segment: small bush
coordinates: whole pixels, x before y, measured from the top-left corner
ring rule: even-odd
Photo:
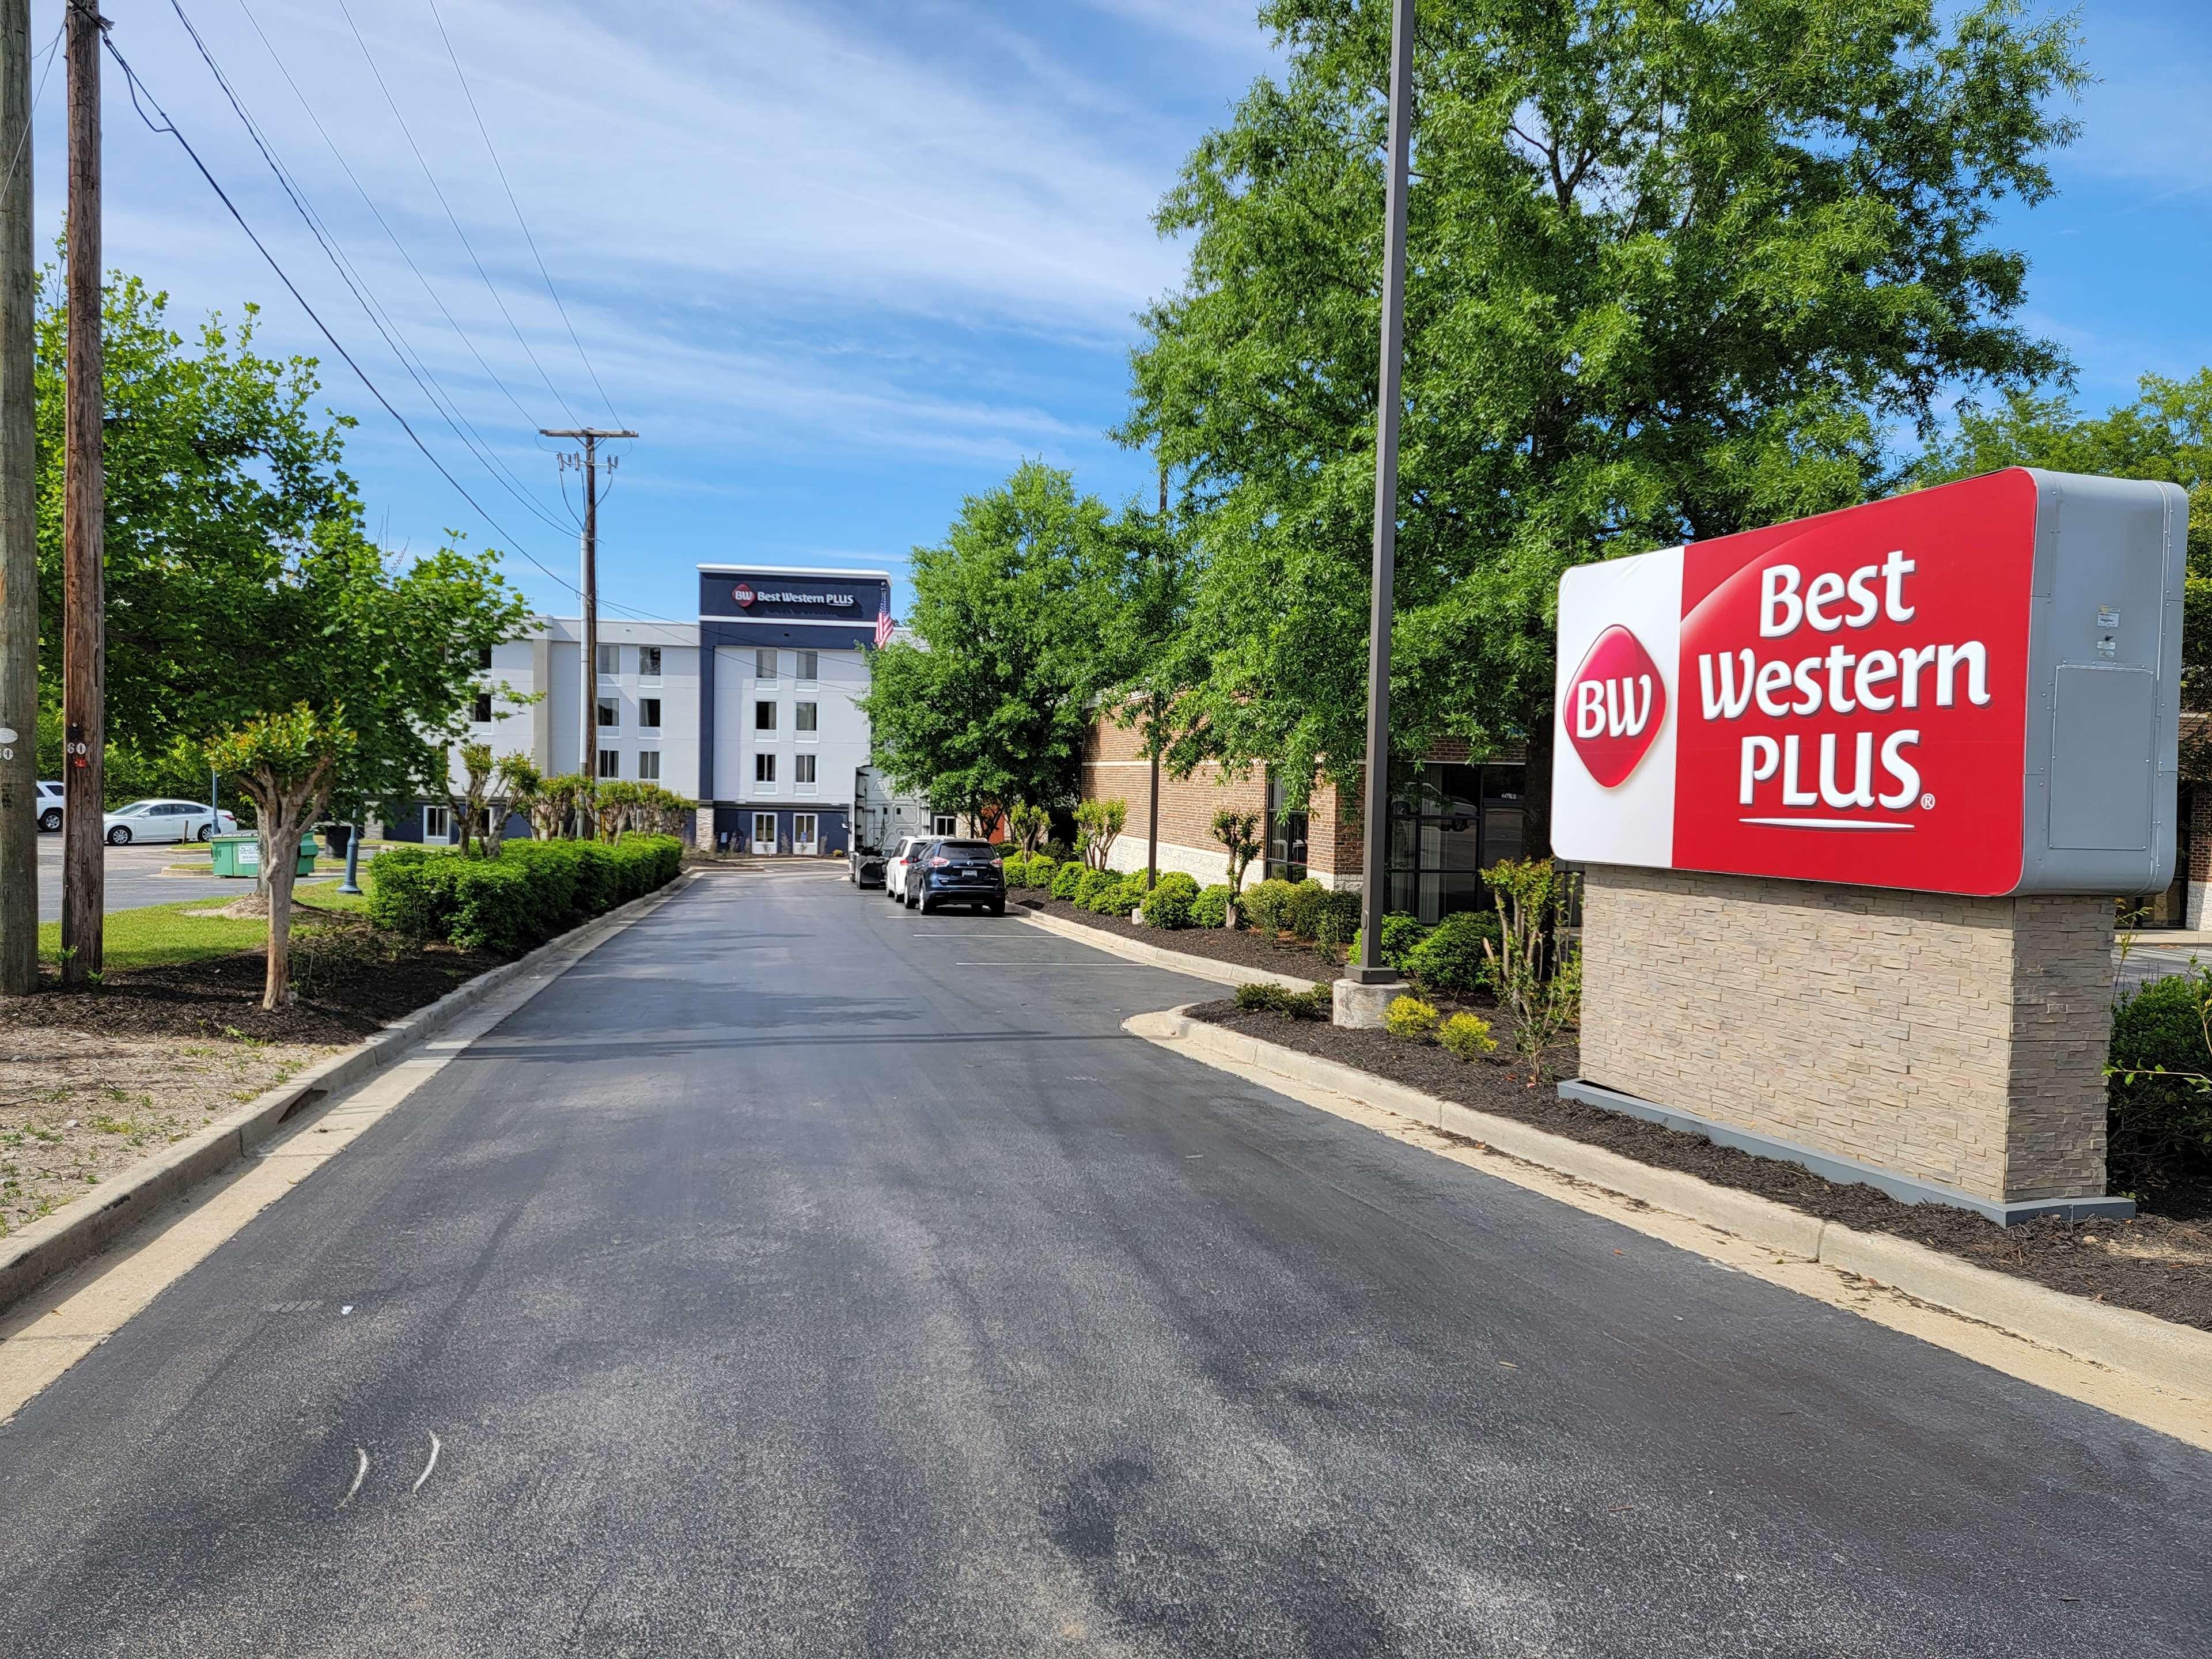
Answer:
[[[1332,1012],[1332,989],[1327,982],[1316,982],[1310,992],[1296,993],[1272,981],[1242,984],[1236,988],[1235,996],[1240,1011],[1278,1012],[1295,1018],[1326,1021]]]
[[[1216,884],[1203,888],[1191,903],[1191,924],[1195,927],[1218,929],[1225,926],[1232,890],[1225,884]]]
[[[1245,889],[1238,904],[1240,916],[1253,928],[1272,937],[1285,926],[1285,911],[1294,888],[1291,883],[1276,878],[1267,878]]]
[[[1411,975],[1426,992],[1467,995],[1489,983],[1484,943],[1495,943],[1500,936],[1496,914],[1485,911],[1462,911],[1447,916],[1405,952],[1400,969]]]
[[[1048,890],[1053,898],[1076,901],[1083,878],[1091,873],[1079,862],[1069,860],[1057,864]]]
[[[1308,943],[1318,939],[1323,915],[1329,899],[1329,890],[1316,879],[1310,877],[1292,886],[1285,907],[1283,926],[1297,938]]]
[[[1141,908],[1149,893],[1144,872],[1134,872],[1124,876],[1108,914],[1117,914],[1125,918]]]
[[[1417,997],[1409,995],[1395,998],[1386,1006],[1383,1025],[1391,1036],[1404,1039],[1425,1041],[1436,1033],[1439,1019],[1438,1012],[1434,1006]]]
[[[629,836],[617,842],[509,841],[492,857],[431,849],[397,849],[381,854],[368,865],[368,914],[374,923],[416,944],[442,939],[461,948],[519,953],[579,922],[663,886],[679,872],[684,844],[673,836]]]
[[[1409,951],[1428,935],[1429,928],[1412,915],[1402,913],[1389,913],[1382,918],[1381,960],[1386,965],[1401,973],[1407,973],[1407,959]],[[1352,958],[1357,961],[1363,945],[1364,930],[1356,930],[1348,942]]]
[[[1495,1051],[1498,1046],[1488,1021],[1470,1012],[1459,1012],[1444,1021],[1437,1034],[1437,1041],[1448,1050],[1463,1060],[1471,1061]]]
[[[2154,1201],[2162,1188],[2212,1187],[2212,1045],[2208,1045],[2206,1026],[2212,1007],[2212,970],[2201,968],[2150,981],[2131,994],[2123,995],[2115,1008],[2108,1062],[2107,1189],[2135,1194],[2140,1200]]]
[[[1027,888],[1049,890],[1058,872],[1060,866],[1045,854],[1030,854],[1025,862],[1022,885]]]
[[[1119,896],[1122,878],[1120,872],[1086,868],[1083,871],[1073,895],[1073,900],[1079,908],[1102,915]],[[1107,899],[1107,905],[1102,907],[1101,899]]]
[[[1162,876],[1158,884],[1144,898],[1142,906],[1145,921],[1148,926],[1167,929],[1179,929],[1192,926],[1194,903],[1200,893],[1195,879],[1184,872],[1172,872]]]

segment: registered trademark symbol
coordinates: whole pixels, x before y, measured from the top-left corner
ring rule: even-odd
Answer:
[[[1923,810],[1932,809],[1936,804],[1936,797],[1930,793],[1922,794],[1919,804]]]

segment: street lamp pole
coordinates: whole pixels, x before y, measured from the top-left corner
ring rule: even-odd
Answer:
[[[1357,984],[1386,987],[1399,976],[1382,961],[1382,923],[1387,900],[1390,674],[1401,396],[1414,20],[1414,0],[1393,0],[1384,281],[1382,313],[1370,646],[1368,726],[1364,779],[1361,949],[1347,975]]]

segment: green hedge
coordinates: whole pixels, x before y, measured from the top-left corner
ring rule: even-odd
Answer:
[[[1053,898],[1073,901],[1077,899],[1082,880],[1089,872],[1079,861],[1071,860],[1058,864],[1049,884],[1049,894]]]
[[[2141,1201],[2157,1206],[2170,1193],[2191,1194],[2195,1202],[2212,1194],[2212,1053],[2206,1042],[2207,1009],[2212,1006],[2212,978],[2201,969],[2154,980],[2116,1004],[2109,1056],[2107,1191],[2132,1194]]]
[[[1231,898],[1231,890],[1224,883],[1203,888],[1191,902],[1191,924],[1200,927],[1220,928],[1226,925],[1228,909]]]
[[[1457,994],[1471,994],[1486,985],[1488,969],[1483,949],[1484,941],[1497,942],[1501,931],[1498,916],[1492,911],[1461,911],[1447,916],[1404,951],[1400,967],[1427,990]],[[1386,918],[1383,945],[1388,949],[1391,939]]]
[[[518,954],[592,917],[666,885],[679,871],[684,844],[673,836],[633,835],[615,842],[509,841],[492,857],[417,848],[390,848],[368,865],[368,913],[377,925],[418,944],[440,939],[459,947]]]
[[[1193,925],[1194,904],[1200,892],[1195,879],[1185,872],[1171,872],[1162,876],[1158,884],[1142,900],[1144,920],[1148,926],[1166,929],[1181,929]]]

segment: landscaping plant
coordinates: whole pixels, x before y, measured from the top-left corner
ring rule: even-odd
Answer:
[[[1317,939],[1329,892],[1316,878],[1310,877],[1292,885],[1284,908],[1284,927],[1297,939],[1309,943]]]
[[[232,776],[255,804],[260,865],[268,888],[269,927],[262,1007],[273,1011],[293,999],[289,962],[293,892],[301,836],[323,811],[339,769],[358,741],[337,708],[326,717],[302,702],[288,713],[260,716],[208,743],[205,753],[210,767]]]
[[[2132,1193],[2140,1201],[2163,1200],[2178,1192],[2187,1194],[2182,1207],[2196,1210],[2212,1200],[2212,969],[2194,963],[2187,971],[2152,981],[2132,994],[2123,994],[2116,1005],[2106,1073],[2108,1092],[2107,1185],[2111,1191]]]
[[[1227,884],[1213,884],[1202,889],[1191,903],[1191,925],[1200,927],[1218,929],[1227,926],[1229,908],[1233,896],[1232,890]]]
[[[1384,1027],[1393,1037],[1425,1042],[1436,1034],[1439,1022],[1438,1011],[1433,1005],[1417,997],[1407,995],[1395,998],[1387,1006],[1384,1015]]]
[[[1271,877],[1254,884],[1238,901],[1239,915],[1253,928],[1271,938],[1284,929],[1286,907],[1294,889],[1291,883]]]
[[[1302,1019],[1327,1020],[1331,1016],[1332,990],[1327,982],[1316,982],[1310,992],[1296,993],[1272,981],[1244,983],[1236,988],[1235,999],[1240,1011],[1275,1012]]]
[[[1231,903],[1236,903],[1249,863],[1264,849],[1261,836],[1262,814],[1225,808],[1215,812],[1211,827],[1213,838],[1225,848],[1228,862],[1227,887]]]
[[[1493,1053],[1498,1046],[1489,1022],[1473,1013],[1462,1012],[1455,1014],[1443,1023],[1437,1034],[1437,1040],[1443,1048],[1462,1059],[1471,1061]]]
[[[1383,964],[1402,974],[1411,974],[1407,963],[1410,951],[1427,936],[1431,929],[1410,915],[1399,912],[1387,913],[1382,920],[1381,957]],[[1363,946],[1363,930],[1355,929],[1348,944],[1352,957],[1357,960]]]
[[[1049,887],[1050,896],[1077,902],[1083,881],[1092,873],[1085,864],[1072,859],[1059,865],[1054,871]]]
[[[1050,813],[1045,807],[1028,803],[1018,803],[1009,811],[1007,817],[1008,832],[1024,854],[1033,854],[1037,852],[1050,830]]]
[[[1578,950],[1566,937],[1574,908],[1575,879],[1548,860],[1503,860],[1482,873],[1497,902],[1500,934],[1498,944],[1484,941],[1488,979],[1514,1022],[1514,1048],[1529,1065],[1528,1086],[1542,1081],[1542,1055],[1578,1018],[1581,976]]]
[[[1196,880],[1185,872],[1171,872],[1161,877],[1158,884],[1143,898],[1142,908],[1145,921],[1148,926],[1170,930],[1188,927],[1193,924],[1194,902],[1200,895]]]
[[[1087,799],[1079,803],[1073,811],[1084,863],[1095,871],[1107,870],[1112,846],[1126,826],[1127,800],[1118,798],[1102,799]]]

